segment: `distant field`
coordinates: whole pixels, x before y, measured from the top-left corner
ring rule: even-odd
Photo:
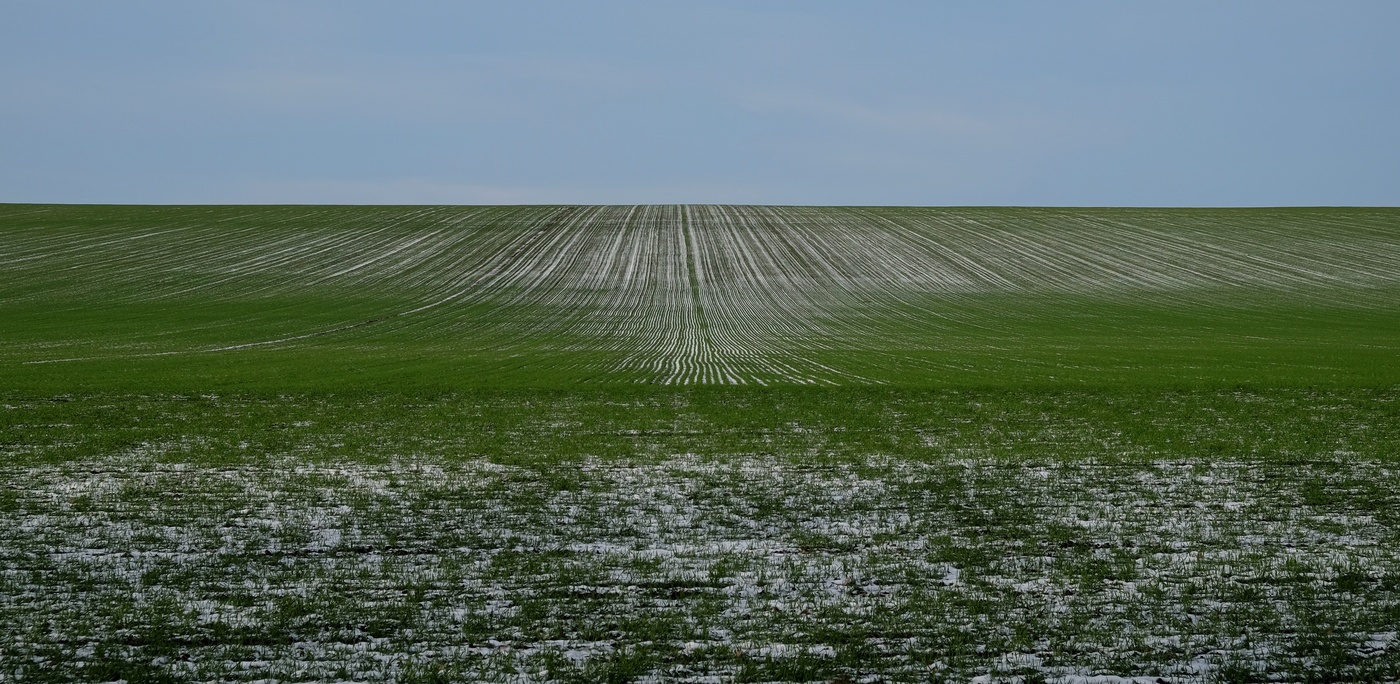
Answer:
[[[1397,681],[1400,668],[1400,209],[1324,208],[1224,210],[655,206],[619,207],[169,207],[0,205],[0,631],[0,681],[634,681],[1120,681]]]
[[[808,208],[687,206],[581,207],[59,207],[0,206],[0,365],[8,386],[45,391],[129,389],[322,391],[355,388],[570,387],[585,383],[724,384],[889,384],[930,387],[999,384],[1394,384],[1400,375],[1400,209],[1205,210]]]

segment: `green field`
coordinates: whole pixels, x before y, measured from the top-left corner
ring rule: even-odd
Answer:
[[[598,207],[170,207],[0,205],[0,631],[0,681],[969,681],[1395,681],[1400,669],[1400,209],[1220,209],[887,208],[676,206]]]

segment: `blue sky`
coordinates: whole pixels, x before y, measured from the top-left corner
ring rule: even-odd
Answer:
[[[478,2],[0,0],[0,201],[159,203],[622,203],[713,202],[790,204],[1239,206],[1244,205],[1400,205],[1400,2],[1270,0],[865,2],[603,0]]]

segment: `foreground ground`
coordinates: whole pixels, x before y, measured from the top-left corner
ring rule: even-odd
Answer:
[[[0,681],[847,681],[1395,681],[1400,670],[1400,211],[1371,209],[1208,211],[989,209],[668,208],[0,207]]]
[[[740,680],[1045,678],[1057,682],[1106,675],[1201,680],[1389,680],[1400,676],[1400,449],[1400,405],[1393,391],[932,392],[812,390],[501,394],[420,398],[111,397],[11,402],[4,406],[6,462],[0,500],[4,676],[29,681],[83,679],[280,680],[624,680],[643,675],[680,679],[719,675]]]

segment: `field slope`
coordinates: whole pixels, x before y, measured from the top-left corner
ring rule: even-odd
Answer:
[[[1165,210],[831,208],[691,206],[582,207],[76,207],[0,206],[0,375],[11,387],[170,389],[260,388],[573,386],[579,383],[984,385],[991,383],[1393,383],[1396,379],[1400,315],[1400,211],[1385,209]]]

